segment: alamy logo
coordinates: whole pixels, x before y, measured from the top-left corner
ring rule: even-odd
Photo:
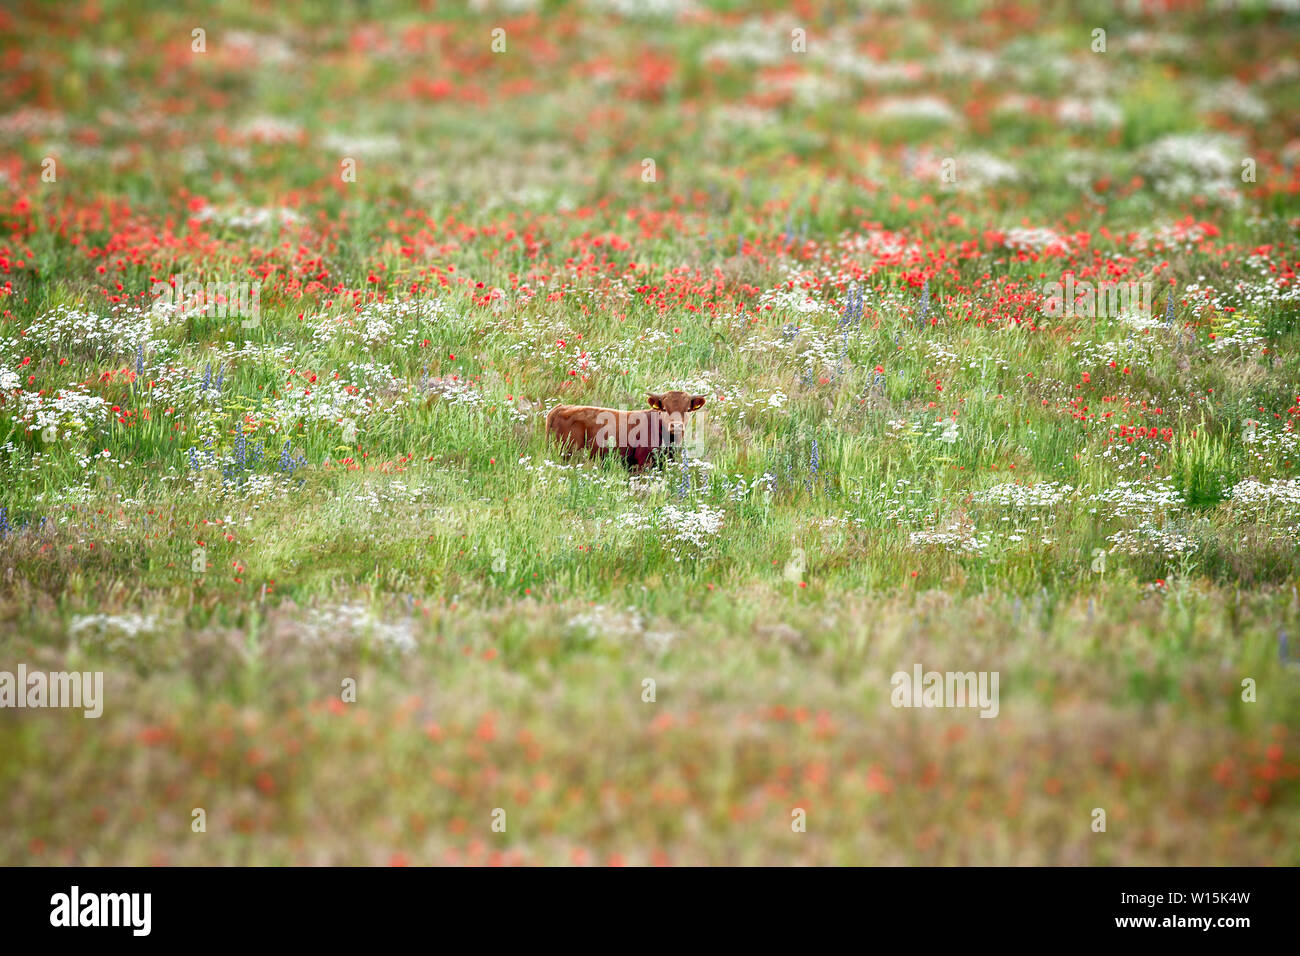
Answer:
[[[260,325],[260,303],[261,283],[244,281],[232,282],[210,282],[206,284],[196,281],[187,281],[184,273],[171,276],[171,282],[153,282],[151,289],[154,310],[165,304],[183,314],[198,314],[216,318],[238,317],[244,320],[241,324],[245,328],[254,328]]]
[[[657,419],[649,412],[639,410],[630,414],[622,414],[613,410],[604,410],[596,416],[597,430],[594,439],[597,448],[663,448],[684,446],[689,450],[698,449],[703,438],[704,415],[660,412]]]
[[[51,898],[50,925],[56,927],[131,927],[135,936],[148,936],[151,931],[151,893],[81,893],[78,886],[73,885],[69,893],[56,893]]]
[[[999,711],[999,686],[1000,672],[923,672],[922,664],[916,663],[911,674],[900,670],[891,676],[891,703],[895,708],[908,707],[981,707],[980,718],[995,718]]]
[[[19,664],[17,674],[9,671],[0,671],[0,708],[82,708],[85,718],[99,718],[103,711],[103,672],[28,672],[25,664]]]
[[[1124,283],[1105,281],[1096,284],[1086,281],[1077,281],[1072,273],[1067,275],[1064,283],[1058,282],[1046,283],[1042,290],[1045,297],[1042,307],[1043,314],[1052,317],[1116,317],[1122,314],[1136,311],[1149,316],[1152,311],[1153,283],[1149,282],[1138,283],[1134,282]]]

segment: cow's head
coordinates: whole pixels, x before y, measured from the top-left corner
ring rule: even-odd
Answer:
[[[667,441],[669,445],[678,445],[684,443],[686,431],[686,416],[702,407],[706,403],[703,396],[693,396],[683,391],[676,390],[658,394],[651,394],[646,397],[650,407],[661,412],[661,419],[667,431]]]

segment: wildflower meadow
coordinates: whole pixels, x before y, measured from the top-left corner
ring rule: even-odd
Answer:
[[[25,0],[0,7],[0,857],[2,865],[1155,865],[1300,864],[1300,14],[1291,3],[622,0],[218,4]],[[667,389],[705,398],[679,451],[646,468],[559,448],[544,426],[556,404],[638,409]]]

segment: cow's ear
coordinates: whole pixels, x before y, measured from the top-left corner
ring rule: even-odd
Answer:
[[[690,400],[690,410],[693,411],[703,407],[705,403],[705,396],[692,396]]]
[[[647,397],[647,404],[652,408],[663,410],[663,396],[659,394],[649,394]]]

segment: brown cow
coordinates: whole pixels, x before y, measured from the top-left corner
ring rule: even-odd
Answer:
[[[618,453],[630,467],[641,469],[672,455],[672,449],[684,442],[686,431],[686,415],[705,405],[704,396],[692,396],[682,391],[670,391],[665,393],[647,395],[650,410],[620,410],[590,406],[560,405],[551,410],[546,419],[546,429],[567,453],[585,448],[595,455]]]

